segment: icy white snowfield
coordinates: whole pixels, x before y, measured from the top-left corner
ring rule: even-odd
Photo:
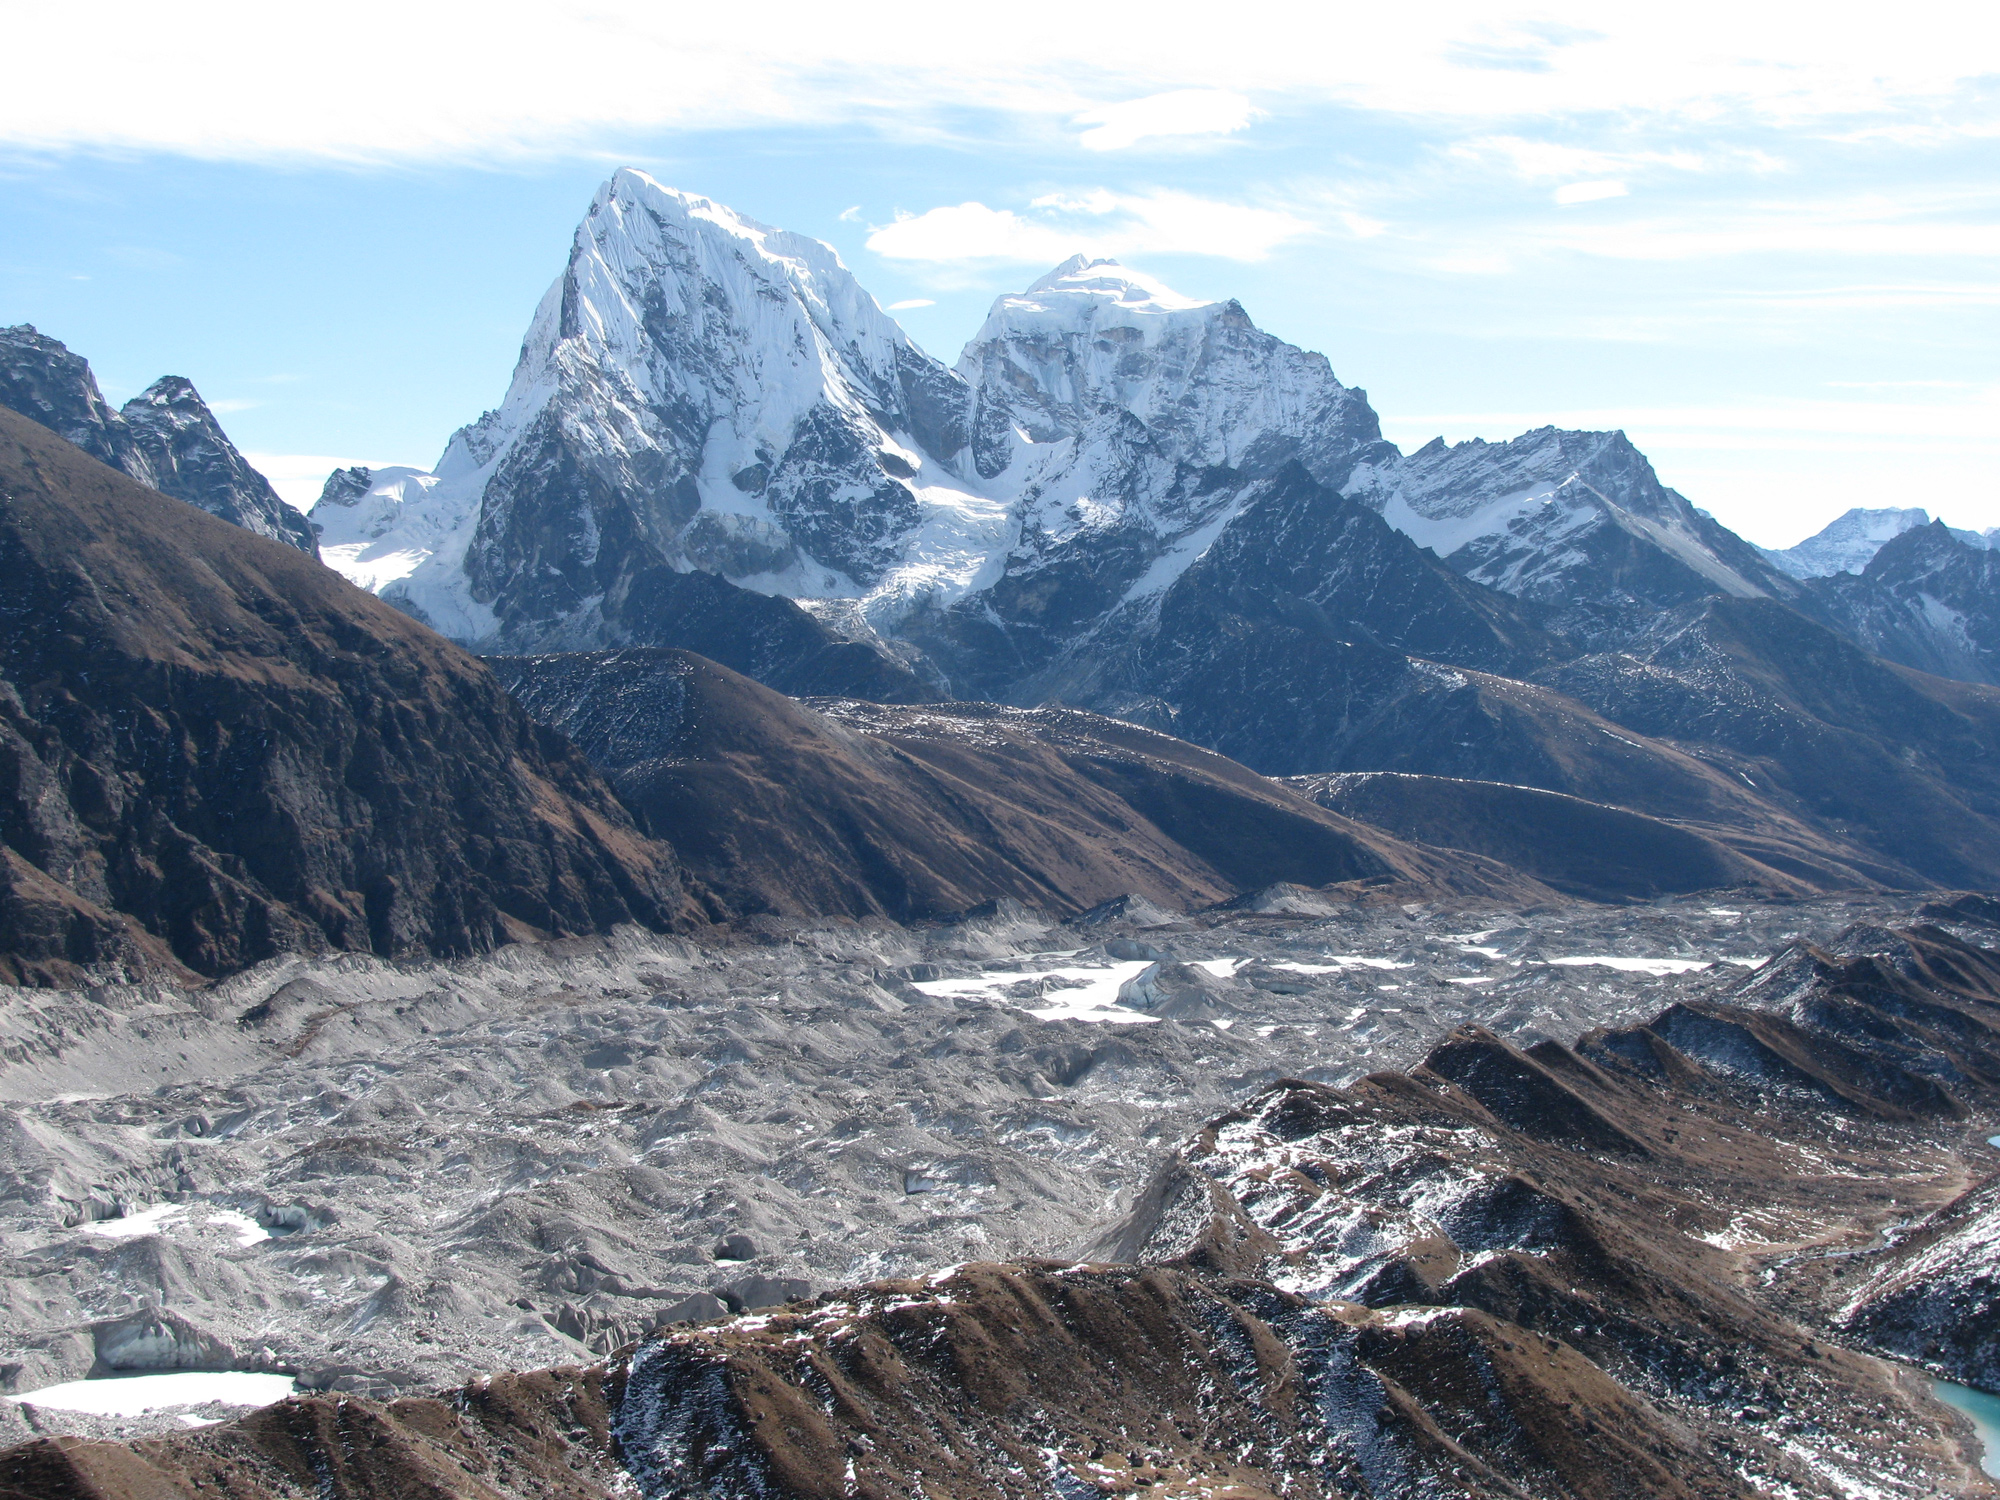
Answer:
[[[568,264],[538,307],[504,401],[453,437],[434,474],[403,473],[356,505],[337,477],[316,511],[333,565],[479,650],[618,645],[630,637],[615,560],[634,551],[802,601],[858,601],[858,628],[892,634],[907,617],[1037,573],[1081,548],[1142,558],[1106,608],[1160,593],[1236,519],[1237,492],[1194,480],[1217,469],[1264,474],[1293,459],[1495,588],[1561,602],[1578,572],[1617,548],[1653,548],[1723,592],[1754,595],[1794,586],[1759,554],[1664,488],[1622,434],[1536,431],[1508,444],[1434,444],[1407,456],[1384,441],[1365,393],[1338,381],[1326,359],[1258,330],[1238,302],[1198,303],[1112,261],[1072,258],[1019,294],[1002,297],[952,370],[916,347],[822,242],[772,228],[626,168],[601,187],[576,235]],[[824,617],[854,620],[852,604]]]
[[[393,966],[369,959],[280,960],[195,993],[155,987],[11,992],[0,1018],[0,1175],[2,1434],[168,1430],[227,1411],[221,1385],[166,1403],[133,1386],[118,1415],[34,1403],[31,1393],[84,1378],[201,1370],[298,1377],[300,1386],[391,1393],[501,1368],[532,1369],[617,1347],[703,1292],[750,1307],[797,1291],[986,1258],[1074,1254],[1123,1213],[1190,1128],[1281,1075],[1337,1081],[1413,1060],[1450,1027],[1473,1019],[1519,1039],[1560,1038],[1725,987],[1788,941],[1891,914],[1878,900],[1550,908],[1527,913],[1327,906],[1311,894],[1280,887],[1233,910],[1184,919],[1134,902],[1102,921],[1055,924],[1020,908],[942,929],[767,923],[723,946],[639,934],[518,948],[456,965]]]

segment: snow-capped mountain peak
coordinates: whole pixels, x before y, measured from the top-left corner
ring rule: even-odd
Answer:
[[[1501,444],[1475,439],[1448,446],[1440,439],[1406,456],[1393,453],[1357,466],[1344,491],[1467,576],[1507,593],[1555,606],[1564,625],[1589,638],[1605,628],[1620,629],[1629,614],[1713,593],[1747,597],[1796,591],[1757,551],[1701,514],[1679,493],[1661,484],[1651,465],[1621,432],[1585,432],[1543,427]]]
[[[1180,311],[1204,305],[1177,292],[1155,278],[1125,267],[1113,258],[1092,258],[1076,254],[1033,283],[1021,296],[1000,299],[1005,303],[1032,301],[1043,307],[1052,307],[1062,300],[1071,303],[1111,303],[1137,312],[1165,312]]]
[[[355,466],[333,472],[307,517],[319,541],[322,560],[362,587],[376,592],[413,572],[434,551],[444,532],[443,517],[427,502],[441,481],[438,475],[407,466],[389,466],[376,470]]]
[[[424,509],[448,520],[424,564],[391,592],[455,636],[518,646],[626,639],[642,622],[616,620],[633,569],[655,565],[709,571],[765,593],[878,601],[891,610],[912,596],[964,589],[1004,536],[1004,508],[967,477],[975,471],[970,392],[949,370],[917,348],[822,242],[762,224],[627,168],[601,186],[575,235],[567,265],[540,303],[502,405],[453,436]]]
[[[1931,518],[1923,508],[1856,508],[1849,510],[1814,535],[1792,547],[1766,552],[1772,563],[1790,576],[1801,579],[1861,572],[1886,543],[1905,531],[1928,524]]]
[[[1127,418],[1136,418],[1156,455],[1171,464],[1211,467],[1266,466],[1296,454],[1312,467],[1380,437],[1364,393],[1341,386],[1327,360],[1260,331],[1237,301],[1199,302],[1115,261],[1078,256],[1069,259],[1019,293],[1001,296],[957,363],[958,374],[979,393],[981,432],[1012,425],[1034,445],[1105,436]]]

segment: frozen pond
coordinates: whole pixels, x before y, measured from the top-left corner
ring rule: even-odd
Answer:
[[[71,1381],[12,1396],[8,1398],[29,1405],[109,1417],[130,1417],[170,1408],[215,1403],[227,1406],[260,1407],[283,1399],[294,1392],[293,1376],[239,1371],[185,1372]]]

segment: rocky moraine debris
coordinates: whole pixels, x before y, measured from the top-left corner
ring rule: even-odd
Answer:
[[[160,994],[128,997],[93,1035],[60,1034],[61,996],[13,1024],[12,1366],[17,1391],[115,1360],[142,1304],[165,1358],[297,1370],[308,1393],[235,1422],[121,1446],[101,1438],[177,1426],[182,1413],[113,1422],[13,1404],[22,1423],[101,1439],[37,1440],[0,1456],[0,1493],[127,1495],[227,1481],[245,1495],[398,1493],[418,1476],[454,1495],[880,1495],[1982,1495],[1965,1433],[1851,1313],[1855,1286],[1887,1284],[1905,1225],[1957,1201],[1980,1172],[2000,1057],[2000,962],[1979,901],[1931,909],[1917,926],[1875,901],[1556,908],[1506,913],[1322,905],[1286,888],[1191,919],[1136,900],[1060,925],[1017,906],[935,930],[771,922],[734,948],[634,935],[421,969],[352,958],[254,970],[176,1016]],[[74,1098],[76,1072],[118,1068],[127,1087],[113,1098]],[[451,1371],[542,1368],[453,1389]]]

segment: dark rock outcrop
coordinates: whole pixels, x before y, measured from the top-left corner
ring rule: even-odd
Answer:
[[[15,982],[67,981],[86,971],[164,965],[217,976],[284,950],[333,948],[397,955],[472,953],[515,938],[596,930],[631,920],[658,927],[697,920],[670,850],[641,836],[605,785],[566,742],[529,722],[479,662],[297,552],[163,499],[14,412],[0,412],[0,816],[6,871],[0,898],[5,974]]]

